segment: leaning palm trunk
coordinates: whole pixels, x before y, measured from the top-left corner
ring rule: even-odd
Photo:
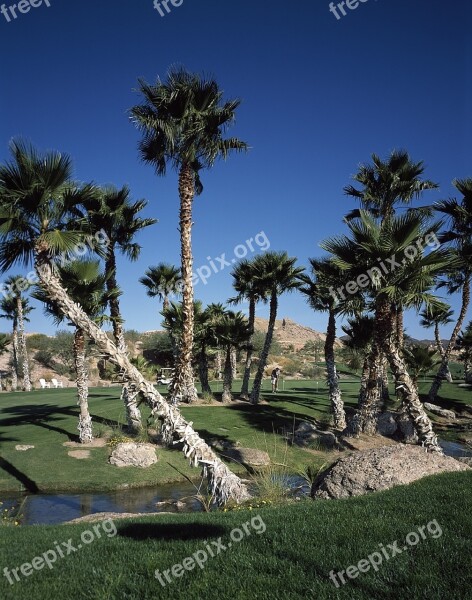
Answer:
[[[74,338],[74,361],[76,373],[77,389],[78,402],[80,413],[78,426],[80,443],[85,444],[91,442],[93,438],[92,425],[92,421],[88,407],[88,374],[86,365],[85,346],[85,337],[84,332],[80,327],[76,327]]]
[[[429,403],[434,403],[436,399],[443,381],[446,379],[449,360],[452,352],[456,344],[457,338],[464,322],[470,302],[470,290],[471,278],[468,274],[464,282],[462,290],[462,304],[460,313],[455,327],[452,333],[450,340],[442,358],[438,372],[431,386],[428,397]]]
[[[359,396],[359,409],[350,422],[348,428],[348,432],[353,435],[358,435],[362,433],[374,436],[377,432],[377,423],[381,410],[382,403],[381,394],[381,385],[382,361],[380,353],[376,344],[373,344],[370,354],[366,358],[364,363]]]
[[[18,334],[16,325],[14,325],[12,333],[12,347],[11,351],[12,375],[12,391],[16,391],[18,387]]]
[[[245,365],[240,397],[247,400],[249,395],[249,384],[252,361],[252,356],[254,348],[252,340],[254,335],[255,311],[255,302],[254,298],[250,298],[249,305],[249,317],[248,322],[249,338],[247,346]]]
[[[277,313],[278,301],[276,293],[274,291],[271,296],[270,305],[270,310],[268,327],[261,355],[259,360],[258,369],[254,381],[250,399],[252,404],[257,404],[259,401],[260,393],[265,367],[266,367],[273,336]]]
[[[18,328],[19,348],[22,361],[23,383],[24,391],[31,391],[31,384],[29,370],[28,352],[27,351],[24,323],[23,308],[21,296],[17,296],[17,306]]]
[[[336,329],[335,314],[333,310],[329,310],[329,315],[327,333],[324,348],[329,390],[329,395],[334,422],[334,428],[344,430],[346,426],[346,420],[344,407],[336,367],[334,349],[334,345],[336,334]]]
[[[436,346],[441,359],[444,359],[445,351],[440,338],[439,325],[436,321],[434,329]],[[447,381],[452,384],[453,378],[449,368],[449,364],[447,362],[447,371],[445,376]]]
[[[126,381],[122,387],[121,399],[124,405],[127,421],[128,430],[133,433],[137,433],[142,430],[142,420],[138,405],[139,394],[130,389]],[[118,298],[110,298],[109,302],[110,310],[110,315],[112,323],[114,338],[119,351],[126,354],[127,350],[123,327],[123,320],[121,316],[120,306]],[[111,292],[117,288],[116,274],[116,261],[113,247],[110,245],[107,258],[105,265],[105,271],[108,276],[106,284],[108,292]]]
[[[228,468],[183,417],[177,407],[170,405],[131,363],[128,357],[117,349],[115,345],[101,329],[93,323],[79,305],[73,302],[54,273],[48,255],[48,248],[38,244],[36,249],[35,266],[41,286],[52,301],[56,303],[63,314],[79,327],[92,339],[103,354],[120,369],[123,379],[134,384],[152,410],[152,414],[163,421],[162,432],[165,441],[171,443],[174,437],[183,444],[183,452],[194,466],[201,466],[208,481],[209,493],[213,495],[217,504],[222,505],[231,499],[238,502],[251,497],[244,483],[233,473]]]
[[[391,306],[387,298],[381,297],[376,300],[376,342],[380,350],[387,357],[391,369],[396,381],[397,390],[405,408],[413,422],[420,443],[430,452],[443,453],[433,429],[432,423],[427,415],[419,398],[418,391],[407,370],[405,362],[401,355],[393,333]]]
[[[233,374],[232,359],[231,361],[232,348],[228,345],[226,352],[223,383],[222,402],[229,402],[233,400],[232,392]]]

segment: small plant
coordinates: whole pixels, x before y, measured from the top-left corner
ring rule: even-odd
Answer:
[[[3,502],[0,502],[0,522],[0,526],[19,526],[21,523],[21,516],[19,513],[21,506],[13,506],[9,508],[1,508],[3,506]]]
[[[212,393],[206,392],[204,393],[203,393],[201,397],[204,403],[206,403],[210,404],[216,401],[214,396]]]
[[[118,444],[123,443],[127,443],[134,442],[135,440],[122,434],[118,435],[115,434],[108,440],[107,445],[114,450],[117,446]]]
[[[297,473],[306,483],[310,489],[315,481],[319,475],[324,469],[327,463],[323,463],[319,468],[315,465],[310,465],[306,466],[303,470],[298,471]]]
[[[166,463],[170,466],[188,481],[196,489],[196,494],[191,495],[180,499],[180,501],[191,499],[198,501],[202,508],[204,512],[210,512],[215,500],[214,494],[204,493],[200,492],[202,488],[205,484],[203,477],[198,486],[186,475],[174,466],[169,463]]]

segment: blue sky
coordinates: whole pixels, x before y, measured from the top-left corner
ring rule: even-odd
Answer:
[[[453,5],[437,0],[368,0],[337,20],[325,0],[272,1],[252,0],[186,0],[163,18],[149,0],[52,0],[9,21],[0,14],[0,114],[0,161],[7,159],[9,139],[20,135],[42,149],[57,149],[73,156],[77,180],[130,185],[134,198],[148,199],[146,214],[160,221],[137,239],[143,248],[139,262],[119,261],[118,279],[124,291],[122,306],[127,328],[146,330],[159,328],[158,302],[148,298],[138,280],[148,266],[163,261],[179,264],[177,175],[169,171],[167,178],[156,178],[151,167],[140,163],[137,148],[139,137],[126,111],[141,100],[136,91],[138,76],[152,81],[174,63],[215,76],[228,97],[240,97],[243,101],[231,133],[250,143],[251,151],[217,164],[213,170],[202,174],[205,192],[195,200],[193,241],[196,268],[223,254],[232,261],[235,247],[263,231],[273,250],[285,250],[305,266],[308,257],[321,255],[320,240],[343,231],[342,216],[355,205],[342,192],[361,162],[368,162],[372,152],[385,156],[394,148],[406,148],[414,159],[426,162],[426,176],[441,185],[424,198],[430,202],[453,195],[452,179],[472,176],[470,141],[472,137],[472,54],[470,37],[472,9],[469,0],[456,0]],[[325,330],[326,316],[313,313],[299,294],[281,298],[279,318],[288,317],[319,330]],[[204,302],[225,301],[232,293],[229,266],[195,287],[196,296]],[[55,329],[39,308],[32,315],[29,330],[50,333]],[[416,315],[407,316],[408,334],[422,338],[431,336],[418,326]],[[267,317],[267,308],[260,307],[258,316]]]

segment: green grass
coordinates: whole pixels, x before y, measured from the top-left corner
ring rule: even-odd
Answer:
[[[102,530],[102,536],[76,552],[57,561],[51,569],[36,571],[11,586],[4,576],[0,576],[0,597],[4,600],[49,600],[53,598],[92,600],[152,600],[168,598],[192,600],[356,599],[420,599],[471,598],[472,580],[470,552],[472,501],[470,493],[472,472],[435,476],[381,493],[340,501],[306,501],[280,508],[257,509],[244,511],[152,517],[117,522],[117,535],[109,538]],[[69,526],[39,526],[2,529],[2,544],[0,548],[0,568],[16,568],[69,539],[76,548],[85,529],[93,532],[91,524]],[[371,569],[337,589],[329,578],[330,571],[342,571],[389,544],[398,541],[401,548],[407,535],[435,520],[441,529],[431,526],[431,533],[443,533],[435,539],[429,534],[415,546],[383,563],[376,572]],[[207,562],[204,569],[196,568],[163,587],[154,576],[156,568],[162,572],[220,538],[226,546],[232,531],[255,517],[253,524],[246,526],[251,534]]]
[[[40,390],[29,393],[5,393],[0,395],[0,491],[87,491],[116,489],[125,486],[150,486],[182,479],[172,466],[192,477],[199,477],[199,470],[191,469],[178,449],[158,449],[159,462],[148,469],[119,469],[108,464],[109,448],[92,448],[88,460],[78,460],[67,456],[70,448],[62,446],[64,442],[77,439],[77,410],[75,389]],[[240,442],[242,446],[267,450],[275,462],[287,462],[293,470],[301,469],[308,464],[326,462],[326,457],[321,453],[314,454],[296,447],[287,447],[282,435],[284,429],[291,430],[296,422],[307,417],[318,417],[327,409],[327,402],[320,390],[319,396],[312,393],[309,386],[304,386],[302,392],[287,392],[272,397],[269,405],[254,407],[249,405],[209,406],[182,407],[183,415],[191,421],[206,441],[221,440]],[[89,405],[95,429],[119,431],[125,422],[123,406],[119,398],[120,388],[96,388],[90,390]],[[35,449],[24,452],[14,450],[17,444],[35,445]],[[233,463],[234,470],[241,472],[245,469]],[[143,407],[143,415],[147,418],[149,411]]]

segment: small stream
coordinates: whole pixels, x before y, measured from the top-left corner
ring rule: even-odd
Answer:
[[[0,499],[3,503],[2,509],[21,505],[22,525],[56,524],[100,512],[113,512],[144,513],[161,512],[202,511],[202,506],[198,501],[192,498],[196,493],[195,487],[186,481],[181,483],[166,484],[150,488],[137,488],[125,489],[108,492],[100,492],[73,494],[40,494],[32,495],[13,493],[0,493]],[[468,456],[472,458],[472,451],[463,444],[442,440],[440,444],[446,455],[454,457]],[[304,482],[299,476],[293,476],[287,478],[283,483],[293,490],[299,489]],[[309,493],[308,485],[304,485],[302,492]],[[183,500],[182,504],[175,504]]]

